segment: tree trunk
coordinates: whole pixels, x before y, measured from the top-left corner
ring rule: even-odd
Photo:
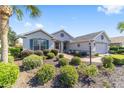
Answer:
[[[0,6],[0,30],[1,44],[1,61],[7,63],[8,63],[8,38],[9,24],[8,25],[9,18],[12,14],[12,10],[10,6],[2,5],[4,6]]]
[[[4,20],[0,14],[0,24],[1,32],[0,30],[1,34],[0,33],[1,37],[1,50],[2,48],[1,53],[1,61],[6,62],[7,64],[8,60],[8,20]]]

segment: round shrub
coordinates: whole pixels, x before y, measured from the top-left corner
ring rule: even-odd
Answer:
[[[64,66],[69,64],[69,60],[66,58],[62,58],[59,60],[59,64],[60,66]]]
[[[58,50],[56,49],[52,49],[51,52],[54,53],[55,56],[59,55],[58,54]]]
[[[73,57],[71,60],[70,64],[73,65],[80,65],[81,64],[81,60],[80,57]]]
[[[55,74],[55,67],[53,65],[49,64],[44,64],[46,65],[42,65],[44,66],[37,72],[36,77],[38,78],[38,82],[42,84],[46,83],[50,80],[54,78]]]
[[[78,72],[82,75],[89,77],[92,77],[97,75],[98,73],[98,67],[97,69],[96,65],[91,65],[87,66],[86,64],[81,64],[83,65],[79,65],[78,70]]]
[[[18,77],[19,73],[19,69],[17,65],[8,63],[7,64],[3,63],[0,63],[0,87],[11,87],[16,81]]]
[[[97,54],[94,54],[94,56],[99,56],[99,53],[95,53]]]
[[[23,50],[21,53],[22,58],[24,58],[34,53],[34,51],[30,50]]]
[[[35,53],[33,54],[39,55],[37,56],[42,56],[43,55],[43,51],[41,50],[37,50],[33,52]]]
[[[43,53],[46,57],[47,55],[50,51],[51,50],[45,49],[44,48]]]
[[[14,57],[12,56],[8,56],[8,62],[10,63],[14,63]]]
[[[102,58],[103,66],[106,68],[113,68],[113,58],[110,56],[105,56]]]
[[[10,53],[13,57],[18,58],[19,57],[21,52],[21,48],[11,47],[10,46],[9,51]]]
[[[48,53],[47,56],[48,59],[51,59],[55,57],[54,53]]]
[[[60,79],[61,86],[66,87],[73,87],[78,81],[78,77],[79,77],[77,72],[75,68],[75,67],[67,65],[68,66],[65,66],[61,67],[60,72],[60,76],[59,81]]]
[[[64,58],[64,55],[63,54],[59,54],[59,58]]]
[[[23,61],[23,66],[25,70],[30,70],[35,68],[41,66],[42,63],[43,65],[43,57],[36,55],[33,54],[29,56],[24,58]]]

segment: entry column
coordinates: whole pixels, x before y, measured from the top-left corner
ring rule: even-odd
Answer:
[[[60,50],[62,51],[59,52],[63,52],[63,42],[61,40],[60,46],[61,46]]]

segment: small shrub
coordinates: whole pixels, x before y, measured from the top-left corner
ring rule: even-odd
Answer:
[[[47,55],[50,51],[51,50],[45,49],[44,48],[43,53],[46,57]]]
[[[22,58],[24,58],[34,53],[34,51],[30,50],[23,50],[21,53]]]
[[[14,63],[14,57],[12,56],[8,56],[8,62],[10,63]]]
[[[79,64],[78,71],[81,75],[83,75],[88,77],[92,77],[97,75],[98,73],[98,67],[97,69],[96,65],[90,65],[88,66],[84,64],[80,65]]]
[[[64,58],[64,55],[63,54],[59,54],[59,58]]]
[[[37,79],[38,77],[38,82],[42,84],[46,83],[50,80],[54,78],[55,74],[55,67],[54,66],[49,64],[47,64],[43,65],[43,66],[38,72],[36,75]]]
[[[74,56],[81,57],[81,53],[74,53]]]
[[[8,63],[7,64],[3,63],[0,63],[0,87],[11,87],[16,81],[18,77],[19,73],[19,69],[17,65]]]
[[[119,49],[119,47],[117,46],[112,46],[111,45],[110,50],[118,51]]]
[[[110,81],[104,80],[103,82],[103,86],[106,88],[110,88],[111,86],[112,85],[108,82]]]
[[[33,52],[35,53],[34,54],[39,56],[43,56],[43,51],[41,50],[37,50]]]
[[[61,67],[60,72],[60,76],[59,81],[60,79],[61,86],[72,87],[78,82],[78,77],[79,77],[77,72],[75,68],[72,66],[66,65],[68,66],[65,66]]]
[[[51,52],[54,53],[55,56],[59,55],[58,54],[58,50],[56,49],[52,49]]]
[[[113,64],[118,65],[124,65],[124,55],[112,55],[113,60]]]
[[[83,51],[79,53],[82,55],[80,56],[84,56],[84,57],[88,55],[87,52]]]
[[[99,53],[97,53],[93,56],[99,56]]]
[[[30,70],[35,68],[41,66],[42,63],[43,65],[43,58],[40,56],[32,54],[32,55],[29,56],[24,58],[23,61],[23,66],[25,70]]]
[[[12,47],[8,49],[10,50],[9,51],[11,55],[15,58],[18,58],[19,57],[21,52],[21,48]]]
[[[80,65],[81,64],[81,60],[80,57],[73,57],[71,60],[70,64],[73,65]]]
[[[59,64],[60,66],[64,66],[69,64],[69,60],[66,58],[62,58],[59,60]]]
[[[54,53],[48,53],[47,56],[48,59],[51,59],[55,57]]]
[[[109,68],[113,69],[114,67],[113,62],[113,58],[110,56],[104,56],[102,59],[103,65],[105,68]]]
[[[43,56],[43,60],[46,60],[48,58],[45,56]]]
[[[124,49],[120,49],[116,52],[119,54],[123,54],[124,53]]]
[[[118,52],[114,50],[109,50],[109,53],[112,54],[116,54]]]

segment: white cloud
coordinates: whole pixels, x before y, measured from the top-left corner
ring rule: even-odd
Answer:
[[[104,6],[100,6],[96,9],[100,12],[103,12],[108,15],[113,14],[118,14],[122,13],[122,11],[124,8],[124,6],[114,5],[102,5]]]
[[[34,25],[38,28],[42,28],[45,27],[41,24],[37,23]]]
[[[65,26],[64,25],[60,25],[60,29],[65,29]]]
[[[24,26],[27,27],[32,26],[32,24],[28,22],[26,22]]]

